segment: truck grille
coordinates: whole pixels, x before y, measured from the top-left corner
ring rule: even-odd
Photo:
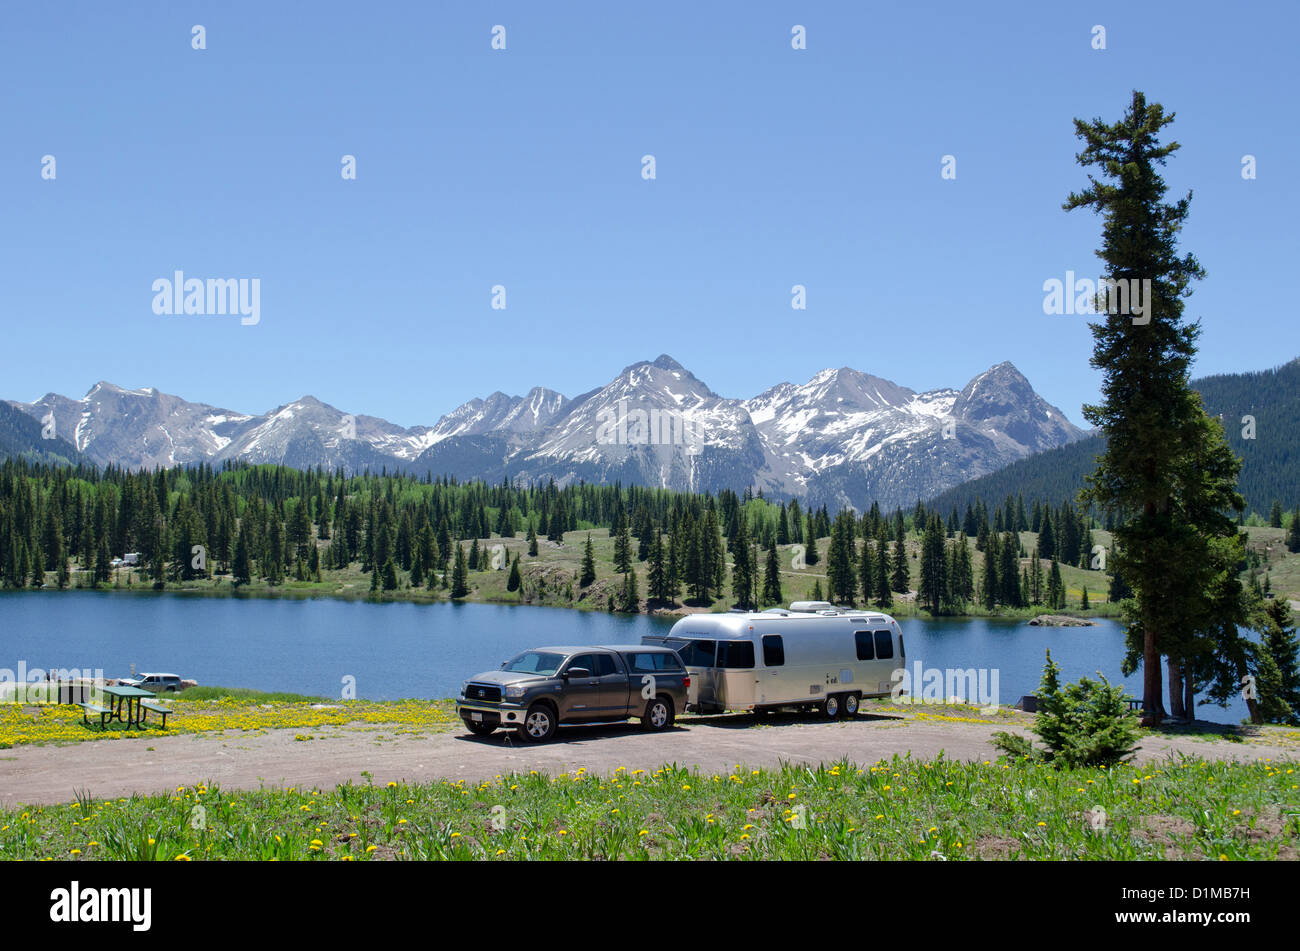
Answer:
[[[465,698],[471,701],[494,702],[501,702],[501,689],[498,685],[471,683],[465,687]]]

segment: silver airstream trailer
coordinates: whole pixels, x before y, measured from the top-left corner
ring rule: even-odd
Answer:
[[[894,684],[893,670],[905,666],[904,644],[898,621],[879,612],[835,607],[828,602],[794,602],[788,609],[691,615],[678,621],[667,635],[644,635],[645,644],[662,644],[677,650],[691,675],[687,711],[713,714],[727,710],[761,710],[788,707],[819,710],[829,718],[856,715],[861,698],[888,696]]]

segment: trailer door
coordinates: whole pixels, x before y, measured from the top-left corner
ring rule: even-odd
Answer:
[[[781,672],[786,663],[783,636],[778,634],[764,634],[761,639],[763,662],[764,669],[761,682],[757,686],[756,702],[761,703],[791,699],[785,696],[791,686],[784,683]]]
[[[755,703],[756,683],[754,674],[755,662],[755,643],[749,640],[731,640],[719,642],[717,666],[716,689],[720,705],[727,709],[748,709]]]
[[[664,644],[676,650],[691,676],[691,685],[688,691],[688,703],[697,708],[720,705],[717,688],[718,678],[716,667],[717,641],[701,639],[669,638]]]

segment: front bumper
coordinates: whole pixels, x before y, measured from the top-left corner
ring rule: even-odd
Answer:
[[[456,713],[466,722],[480,722],[474,715],[481,715],[481,723],[499,727],[518,727],[523,725],[526,709],[518,704],[505,702],[495,704],[458,700],[456,702]]]

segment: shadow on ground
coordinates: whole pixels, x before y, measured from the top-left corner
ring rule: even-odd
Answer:
[[[676,719],[672,727],[660,732],[667,735],[683,733],[694,727],[707,727],[734,730],[742,730],[758,727],[775,728],[824,723],[848,723],[897,722],[905,719],[902,715],[861,712],[856,716],[832,719],[812,713],[780,712],[776,713],[739,713],[683,716]],[[561,725],[548,744],[607,739],[647,733],[638,722],[615,721],[605,723]],[[455,734],[456,740],[475,743],[515,745],[527,748],[535,744],[520,739],[514,729],[499,729],[488,736],[476,736],[470,733]]]

